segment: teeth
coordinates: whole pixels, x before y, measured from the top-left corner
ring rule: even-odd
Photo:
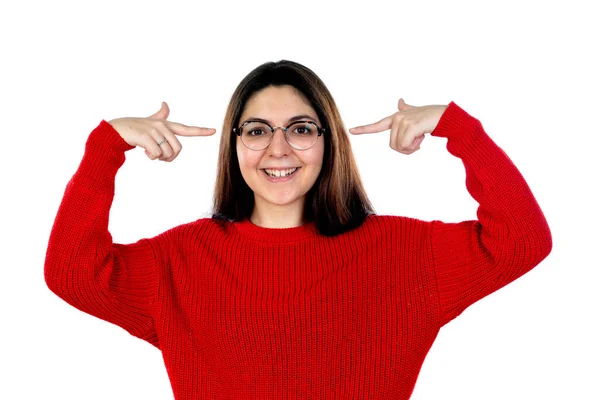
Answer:
[[[292,169],[282,170],[277,170],[265,169],[266,172],[269,176],[274,177],[284,177],[289,175],[296,171],[299,168],[290,168]]]

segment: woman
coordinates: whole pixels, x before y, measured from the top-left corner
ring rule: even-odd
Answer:
[[[468,191],[479,204],[476,220],[457,223],[429,222],[406,217],[375,215],[362,186],[345,129],[333,99],[323,82],[309,69],[294,62],[284,61],[260,65],[241,82],[230,100],[223,127],[213,216],[176,227],[154,237],[126,245],[113,243],[107,228],[116,172],[125,160],[125,152],[140,145],[151,159],[173,161],[182,148],[176,136],[211,135],[216,131],[169,122],[166,103],[150,118],[121,118],[101,123],[88,137],[82,162],[67,186],[50,238],[44,273],[49,288],[73,306],[117,325],[161,349],[176,399],[319,398],[409,399],[422,364],[440,328],[473,303],[529,271],[548,255],[552,246],[550,229],[526,182],[506,154],[486,135],[480,122],[455,104],[412,107],[399,100],[398,112],[374,124],[352,129],[351,133],[360,134],[391,130],[390,147],[405,155],[417,151],[426,133],[447,139],[447,151],[464,161]]]

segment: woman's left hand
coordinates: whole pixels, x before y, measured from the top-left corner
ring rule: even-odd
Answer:
[[[350,129],[350,133],[355,134],[378,133],[390,129],[390,147],[395,150],[403,154],[409,155],[420,149],[420,144],[425,139],[424,133],[430,133],[434,130],[447,107],[446,105],[431,105],[418,107],[407,105],[401,97],[398,103],[398,109],[399,111],[375,123],[357,127]]]

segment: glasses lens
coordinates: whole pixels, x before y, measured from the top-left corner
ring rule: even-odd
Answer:
[[[297,122],[290,126],[287,131],[288,141],[291,146],[299,150],[311,148],[316,142],[318,137],[318,129],[316,125],[312,123],[308,122]]]
[[[266,148],[270,142],[271,132],[270,128],[266,124],[259,122],[251,122],[242,127],[241,138],[243,142],[248,148],[256,150],[260,150]]]

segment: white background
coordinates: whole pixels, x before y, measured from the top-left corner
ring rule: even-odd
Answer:
[[[241,79],[262,62],[289,59],[305,64],[322,78],[333,94],[347,127],[374,122],[394,112],[399,96],[411,105],[446,104],[452,100],[481,121],[487,133],[510,156],[528,182],[552,229],[554,245],[551,255],[527,275],[469,308],[441,331],[422,368],[412,399],[600,399],[598,252],[598,144],[598,40],[600,33],[592,2],[515,1],[489,2],[467,1],[370,1],[352,5],[322,1],[217,3],[211,2],[110,1],[97,2],[37,1],[3,2],[0,8],[1,223],[0,316],[0,399],[170,399],[172,393],[160,352],[120,328],[76,310],[54,295],[44,284],[43,269],[47,241],[65,186],[81,160],[87,135],[102,119],[153,114],[164,99],[171,106],[171,121],[218,128],[217,135],[207,138],[181,138],[184,150],[172,164],[148,160],[141,149],[132,150],[119,173],[109,228],[116,242],[129,243],[204,216],[210,211],[221,125],[230,96]],[[407,157],[388,148],[388,133],[351,138],[361,174],[377,212],[451,222],[475,218],[477,204],[466,191],[462,161],[446,152],[446,139],[427,136],[419,151]]]

